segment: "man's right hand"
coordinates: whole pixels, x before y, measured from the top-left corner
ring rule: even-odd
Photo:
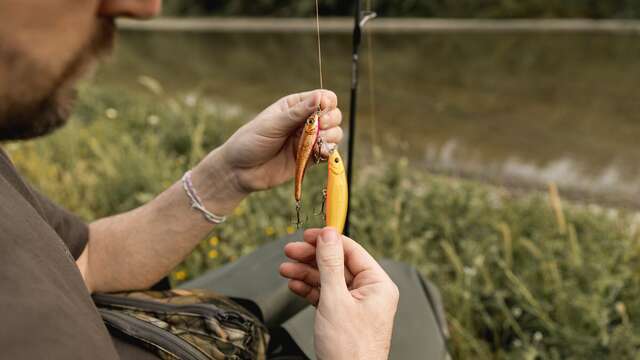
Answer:
[[[388,358],[394,318],[397,308],[399,297],[398,288],[375,260],[357,242],[340,235],[332,228],[306,230],[304,234],[304,242],[290,243],[285,247],[285,254],[296,262],[284,262],[280,268],[280,273],[289,280],[289,288],[296,294],[304,298],[317,307],[314,332],[315,349],[318,359],[356,359],[379,360]]]

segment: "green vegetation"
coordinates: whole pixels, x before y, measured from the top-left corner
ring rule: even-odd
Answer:
[[[448,313],[454,358],[553,359],[634,358],[640,346],[640,235],[637,216],[597,207],[562,204],[556,193],[518,196],[500,188],[422,173],[413,169],[405,159],[385,159],[374,150],[375,164],[359,171],[352,201],[354,237],[376,255],[410,262],[442,289]],[[208,150],[220,144],[248,115],[230,105],[218,105],[196,95],[166,96],[155,80],[144,77],[141,81],[150,91],[146,96],[103,87],[84,89],[77,111],[67,128],[50,137],[35,141],[6,145],[18,167],[43,191],[88,220],[128,210],[147,201],[178,178]],[[218,227],[173,274],[174,281],[182,281],[248,253],[261,244],[292,231],[294,208],[290,186],[254,195],[244,201],[226,225]],[[306,209],[310,226],[322,222],[312,214],[318,207],[324,167],[317,167],[307,179]]]
[[[486,0],[482,1],[474,0],[363,0],[364,7],[369,3],[383,16],[428,17],[467,18],[537,18],[564,17],[573,18],[577,17],[592,18],[636,18],[640,16],[640,2],[633,0],[517,0]],[[250,0],[230,0],[218,1],[196,0],[175,0],[165,4],[165,15],[198,15],[307,16],[315,13],[315,1],[283,0],[265,0],[257,2]],[[325,15],[338,16],[351,15],[355,1],[320,0],[321,13]]]
[[[640,43],[636,34],[528,33],[499,32],[489,33],[375,34],[373,41],[372,63],[365,43],[362,53],[358,143],[374,142],[382,148],[445,171],[452,169],[493,181],[504,182],[511,166],[535,168],[535,172],[542,177],[565,160],[570,164],[564,173],[553,172],[553,176],[564,180],[559,185],[566,195],[575,196],[585,190],[610,204],[640,205],[640,147],[636,145],[640,134],[640,103],[634,95],[640,81]],[[208,97],[227,102],[242,101],[243,110],[258,112],[277,96],[319,87],[315,34],[140,32],[132,31],[121,34],[114,56],[101,67],[96,77],[100,84],[139,89],[136,78],[141,73],[161,80],[169,94],[197,90]],[[336,92],[346,112],[349,98],[351,34],[325,34],[322,39],[324,86]],[[377,100],[375,119],[371,112],[369,80],[374,80],[373,90]],[[535,178],[516,175],[514,182],[535,184]],[[387,142],[394,139],[406,147],[387,149]],[[364,145],[357,153],[365,154],[370,147]],[[369,64],[374,64],[374,75],[369,74]],[[372,159],[363,155],[363,164]]]

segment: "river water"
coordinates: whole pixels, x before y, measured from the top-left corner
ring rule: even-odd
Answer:
[[[548,182],[556,182],[565,194],[584,199],[633,206],[640,206],[640,37],[631,34],[545,33],[464,33],[375,34],[370,49],[365,40],[362,52],[359,126],[357,135],[358,163],[369,161],[373,143],[392,157],[407,156],[415,167],[515,186],[544,188]],[[114,56],[97,74],[98,82],[142,90],[136,79],[141,75],[154,77],[173,93],[195,92],[216,100],[238,105],[250,113],[258,111],[284,94],[319,87],[315,34],[297,34],[141,32],[123,32]],[[322,37],[325,87],[338,93],[346,119],[349,98],[351,38],[345,34],[329,34]]]

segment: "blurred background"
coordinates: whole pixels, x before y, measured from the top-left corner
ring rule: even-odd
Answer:
[[[380,16],[366,27],[361,55],[361,81],[352,205],[352,236],[377,255],[411,263],[442,290],[449,320],[453,358],[563,359],[568,358],[634,358],[640,347],[640,237],[637,210],[640,205],[640,103],[637,93],[640,76],[640,0],[379,0],[363,2],[363,7],[377,11]],[[8,146],[16,163],[43,191],[88,220],[127,210],[150,200],[236,129],[281,96],[319,87],[314,1],[286,0],[243,1],[166,0],[163,18],[146,23],[122,22],[116,50],[92,80],[83,83],[79,105],[69,126],[52,137]],[[241,204],[226,226],[218,227],[171,276],[176,284],[233,260],[278,237],[295,232],[292,188],[285,187],[253,196]],[[322,0],[320,6],[325,87],[337,92],[347,122],[351,68],[352,1]],[[315,167],[305,182],[305,227],[322,225],[319,211],[326,168]]]
[[[606,0],[600,1],[578,0],[520,0],[516,1],[502,0],[376,0],[372,2],[365,1],[366,6],[370,3],[372,8],[383,16],[404,17],[470,18],[554,18],[563,17],[586,18],[634,18],[640,16],[640,4],[633,0]],[[258,2],[247,0],[227,0],[214,2],[205,0],[174,0],[166,3],[164,9],[166,15],[214,15],[306,17],[314,11],[315,2],[290,0],[263,0]],[[350,16],[353,11],[353,3],[349,1],[326,0],[319,3],[322,14],[337,16]]]
[[[411,29],[399,21],[380,32],[371,22],[372,39],[364,42],[362,70],[361,132],[358,136],[366,162],[371,144],[379,145],[383,151],[407,156],[415,167],[521,187],[540,187],[553,180],[569,195],[627,206],[640,205],[640,174],[635,164],[640,152],[634,145],[640,133],[640,123],[634,122],[640,112],[640,103],[633,94],[640,77],[640,46],[635,33],[620,26],[619,31],[589,31],[589,27],[570,31],[550,31],[542,24],[532,31],[518,31],[516,27],[492,31],[480,26],[462,31],[453,27],[446,31]],[[115,57],[98,76],[102,82],[136,89],[138,76],[144,74],[159,80],[172,93],[191,91],[256,112],[278,96],[319,86],[313,22],[301,30],[289,31],[280,18],[283,28],[266,33],[235,28],[223,31],[124,31]],[[470,17],[479,18],[558,17],[631,18],[640,14],[640,2],[634,1],[377,1],[370,5],[383,17]],[[182,1],[167,2],[166,15],[308,17],[314,14],[314,1]],[[350,81],[351,23],[342,28],[325,30],[323,40],[326,86],[339,94],[343,108],[347,110]],[[345,16],[353,12],[353,2],[321,1],[321,16]],[[372,108],[372,95],[378,100]],[[403,30],[394,33],[394,25]]]

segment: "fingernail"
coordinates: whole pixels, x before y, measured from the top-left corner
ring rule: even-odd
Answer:
[[[323,232],[319,237],[319,241],[324,244],[330,244],[334,243],[338,240],[336,231],[332,228],[328,228],[327,230],[323,231]]]

